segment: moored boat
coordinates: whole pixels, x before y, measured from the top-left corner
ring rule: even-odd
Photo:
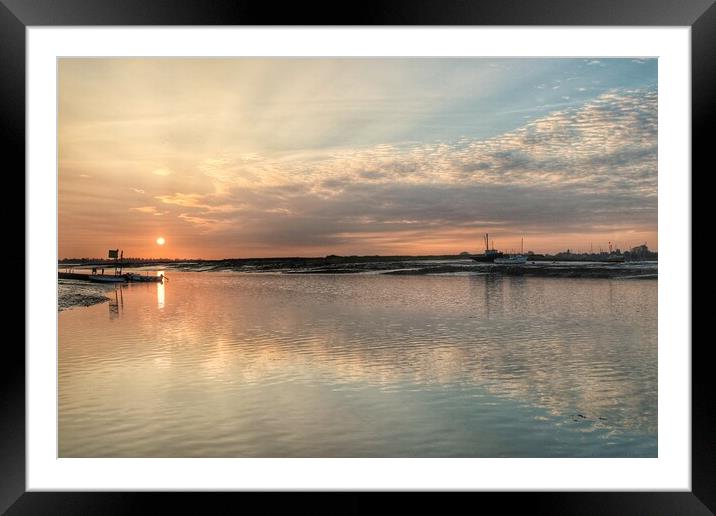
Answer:
[[[503,253],[493,248],[490,248],[489,238],[489,234],[486,233],[484,238],[485,244],[485,250],[484,254],[480,255],[472,255],[471,258],[472,260],[485,263],[492,263],[498,258],[504,256]]]
[[[514,254],[508,255],[501,257],[496,258],[494,261],[495,264],[510,264],[515,265],[524,264],[527,262],[527,258],[524,254],[524,239],[521,239],[521,249],[520,254]]]
[[[88,275],[88,278],[90,281],[104,283],[123,283],[128,280],[123,276],[105,275],[99,275],[93,274],[95,275]]]
[[[512,255],[495,258],[494,262],[496,264],[525,264],[527,261],[527,256],[521,255]]]
[[[134,273],[128,273],[123,275],[126,277],[127,281],[134,282],[161,282],[165,279],[163,274],[153,276],[151,275],[142,275]]]

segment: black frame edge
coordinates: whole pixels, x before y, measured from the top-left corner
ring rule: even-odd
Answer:
[[[712,4],[710,8],[700,16],[692,26],[692,176],[692,182],[696,169],[705,174],[714,167],[711,153],[713,142],[710,136],[716,122],[716,66],[714,59],[716,44],[716,4]],[[716,417],[714,411],[713,394],[716,390],[714,383],[713,368],[708,356],[708,349],[705,341],[701,340],[699,345],[695,345],[692,340],[692,492],[712,511],[716,513]],[[698,220],[693,217],[693,199],[692,202],[692,221]],[[692,235],[696,234],[692,225]],[[692,336],[693,334],[693,314],[692,316]]]
[[[395,0],[390,4],[379,1],[349,19],[353,25],[692,25],[692,170],[708,170],[713,161],[708,152],[713,145],[708,135],[716,120],[716,69],[713,50],[716,46],[716,5],[713,0],[665,0],[625,5],[621,0],[581,3],[571,0],[512,0],[491,4],[453,0],[439,4],[430,0]],[[0,107],[0,140],[15,167],[25,169],[25,27],[29,25],[216,25],[346,24],[344,18],[318,2],[311,7],[293,6],[278,14],[273,6],[218,0],[208,4],[199,0],[126,0],[119,2],[92,0],[0,0]],[[538,514],[575,513],[586,514],[716,514],[716,413],[713,409],[714,380],[704,347],[692,346],[692,491],[687,493],[510,493],[508,500],[504,494],[480,493],[480,498],[490,498],[506,506],[520,505]],[[173,502],[186,508],[204,508],[209,496],[195,493],[119,493],[25,492],[25,350],[8,341],[5,350],[7,361],[0,377],[0,477],[0,514],[76,514],[85,512],[119,514],[140,509],[149,501]],[[343,509],[370,508],[375,498],[373,494],[358,498],[356,493],[343,498]],[[9,205],[3,205],[6,220],[17,219]],[[304,502],[316,498],[307,493],[290,497]],[[223,499],[232,495],[212,493]],[[316,508],[310,501],[305,507]]]
[[[51,514],[55,515],[100,514],[104,516],[150,512],[153,505],[160,505],[182,514],[207,514],[207,505],[216,504],[219,513],[229,512],[228,507],[235,507],[239,497],[241,505],[253,502],[260,503],[265,512],[281,508],[273,493],[206,493],[184,492],[162,493],[79,493],[73,492],[61,493],[25,493],[7,512],[8,516]],[[657,516],[707,516],[713,513],[691,493],[618,493],[571,492],[567,493],[450,493],[450,497],[474,503],[477,496],[480,504],[498,506],[507,509],[523,510],[525,514],[552,516],[556,514],[576,514],[588,516],[647,514]],[[319,499],[327,493],[295,493],[286,493],[283,501],[291,512],[302,509],[311,514],[323,512],[330,514],[364,514],[385,507],[386,493],[328,493],[331,502]],[[410,500],[423,509],[434,507],[438,513],[445,512],[445,493],[408,493]],[[408,497],[402,496],[401,507],[405,510]]]
[[[0,2],[0,146],[3,150],[2,154],[7,160],[4,167],[4,177],[6,181],[15,180],[13,192],[25,192],[25,26],[13,13]],[[4,338],[2,369],[0,375],[0,464],[0,514],[25,492],[25,354],[24,340],[21,346],[18,338]],[[14,258],[19,254],[25,264],[25,226],[17,224],[17,205],[13,203],[1,202],[3,220],[10,222],[7,226],[21,233],[12,240],[23,243],[12,250]],[[22,311],[25,307],[25,287],[23,275],[22,285],[13,285],[12,289],[22,293]],[[20,282],[19,273],[13,282]]]
[[[3,0],[26,25],[339,25],[614,25],[692,25],[714,0],[651,0],[647,2],[636,0],[503,0],[492,2],[467,0],[369,0],[362,3],[358,9],[325,0],[314,0],[310,2],[284,2],[279,10],[273,3],[242,0],[126,0],[110,2],[91,0]]]

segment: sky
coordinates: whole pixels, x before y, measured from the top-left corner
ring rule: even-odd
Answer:
[[[58,154],[58,257],[105,257],[109,248],[123,248],[125,257],[208,258],[349,255],[427,255],[483,252],[485,232],[501,251],[531,250],[539,252],[606,250],[610,241],[621,250],[644,243],[657,250],[657,59],[316,58],[71,58],[59,59]]]

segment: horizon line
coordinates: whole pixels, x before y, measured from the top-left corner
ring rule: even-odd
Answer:
[[[483,253],[476,253],[463,252],[455,254],[368,254],[363,255],[351,254],[347,254],[339,255],[335,254],[310,256],[300,256],[296,255],[284,256],[240,257],[207,258],[193,257],[172,258],[166,257],[126,257],[122,259],[125,261],[131,260],[148,261],[216,261],[239,260],[268,260],[311,259],[344,258],[373,258],[377,257],[388,258],[416,258],[449,257],[479,256]],[[531,255],[540,256],[555,256],[560,254],[583,255],[592,255],[613,254],[617,252],[602,251],[594,252],[565,250],[552,253],[547,252],[543,253],[531,252]],[[83,260],[112,261],[112,258],[90,257],[65,257],[58,258],[58,262],[69,260]],[[649,252],[658,254],[658,250],[655,250],[647,248]],[[526,253],[503,253],[506,254],[523,254],[530,255],[530,252]],[[632,251],[629,249],[621,252],[622,254]]]

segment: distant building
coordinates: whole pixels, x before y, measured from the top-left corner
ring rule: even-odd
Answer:
[[[630,261],[653,261],[658,259],[658,253],[649,250],[646,244],[643,244],[632,248],[624,253],[626,259]]]

